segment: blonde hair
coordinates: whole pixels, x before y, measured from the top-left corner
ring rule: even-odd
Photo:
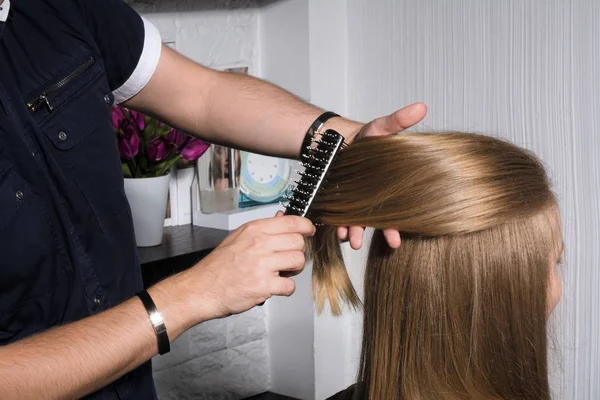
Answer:
[[[399,250],[389,248],[380,230],[376,231],[371,243],[365,279],[364,330],[361,366],[359,380],[364,399],[549,399],[546,354],[546,301],[550,259],[559,230],[556,224],[556,202],[543,166],[533,154],[508,142],[487,136],[461,133],[426,134],[419,133],[362,139],[351,145],[338,156],[331,168],[327,186],[323,188],[311,209],[311,216],[324,224],[313,238],[310,251],[313,257],[313,291],[319,311],[328,300],[333,314],[339,314],[344,303],[357,307],[360,302],[345,269],[335,226],[356,225],[377,228],[396,228],[401,232],[402,244]]]

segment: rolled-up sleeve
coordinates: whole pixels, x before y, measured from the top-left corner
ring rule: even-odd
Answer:
[[[82,14],[90,31],[94,37],[99,50],[102,55],[111,90],[112,90],[117,104],[124,102],[131,98],[144,88],[151,78],[155,71],[159,61],[161,52],[161,39],[160,34],[156,27],[121,0],[78,0]]]
[[[0,6],[0,22],[5,22],[7,19],[10,8],[10,0],[5,0]]]

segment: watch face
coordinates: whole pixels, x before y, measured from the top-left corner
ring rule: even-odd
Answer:
[[[241,164],[240,191],[250,199],[258,202],[265,203],[271,202],[280,198],[287,188],[291,172],[291,165],[289,160],[265,156],[247,152],[241,152]]]

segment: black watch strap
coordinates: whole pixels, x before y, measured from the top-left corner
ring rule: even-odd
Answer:
[[[316,133],[318,133],[325,123],[327,121],[332,118],[336,117],[340,117],[339,115],[331,111],[327,111],[320,115],[312,124],[307,132],[303,141],[300,154],[302,154],[306,148],[311,146],[313,140]]]
[[[161,314],[159,313],[155,304],[151,297],[146,290],[144,290],[136,294],[142,302],[148,313],[157,337],[158,351],[160,355],[167,354],[170,350],[170,342],[164,321]]]

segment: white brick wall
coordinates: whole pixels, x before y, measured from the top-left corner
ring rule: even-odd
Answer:
[[[155,381],[160,400],[211,399],[239,399],[263,392],[270,388],[268,353],[267,349],[268,341],[266,330],[266,316],[263,308],[259,307],[245,313],[224,319],[211,321],[197,326],[185,333],[172,344],[172,351],[164,356],[156,356],[153,361]]]
[[[224,319],[212,321],[197,326],[184,334],[174,342],[171,353],[153,358],[154,374],[160,400],[180,400],[193,399],[230,400],[241,399],[269,390],[271,386],[269,368],[266,307],[258,307],[246,313]],[[222,68],[247,65],[251,74],[257,75],[259,64],[258,53],[259,49],[258,36],[259,10],[255,0],[127,0],[134,8],[158,27],[164,42],[173,43],[176,50],[195,61],[214,68]]]
[[[259,64],[259,8],[254,0],[152,0],[130,0],[135,9],[157,26],[164,42],[174,42],[176,50],[193,60],[207,66],[215,68],[222,68],[238,66],[248,66],[250,74],[257,75]]]

